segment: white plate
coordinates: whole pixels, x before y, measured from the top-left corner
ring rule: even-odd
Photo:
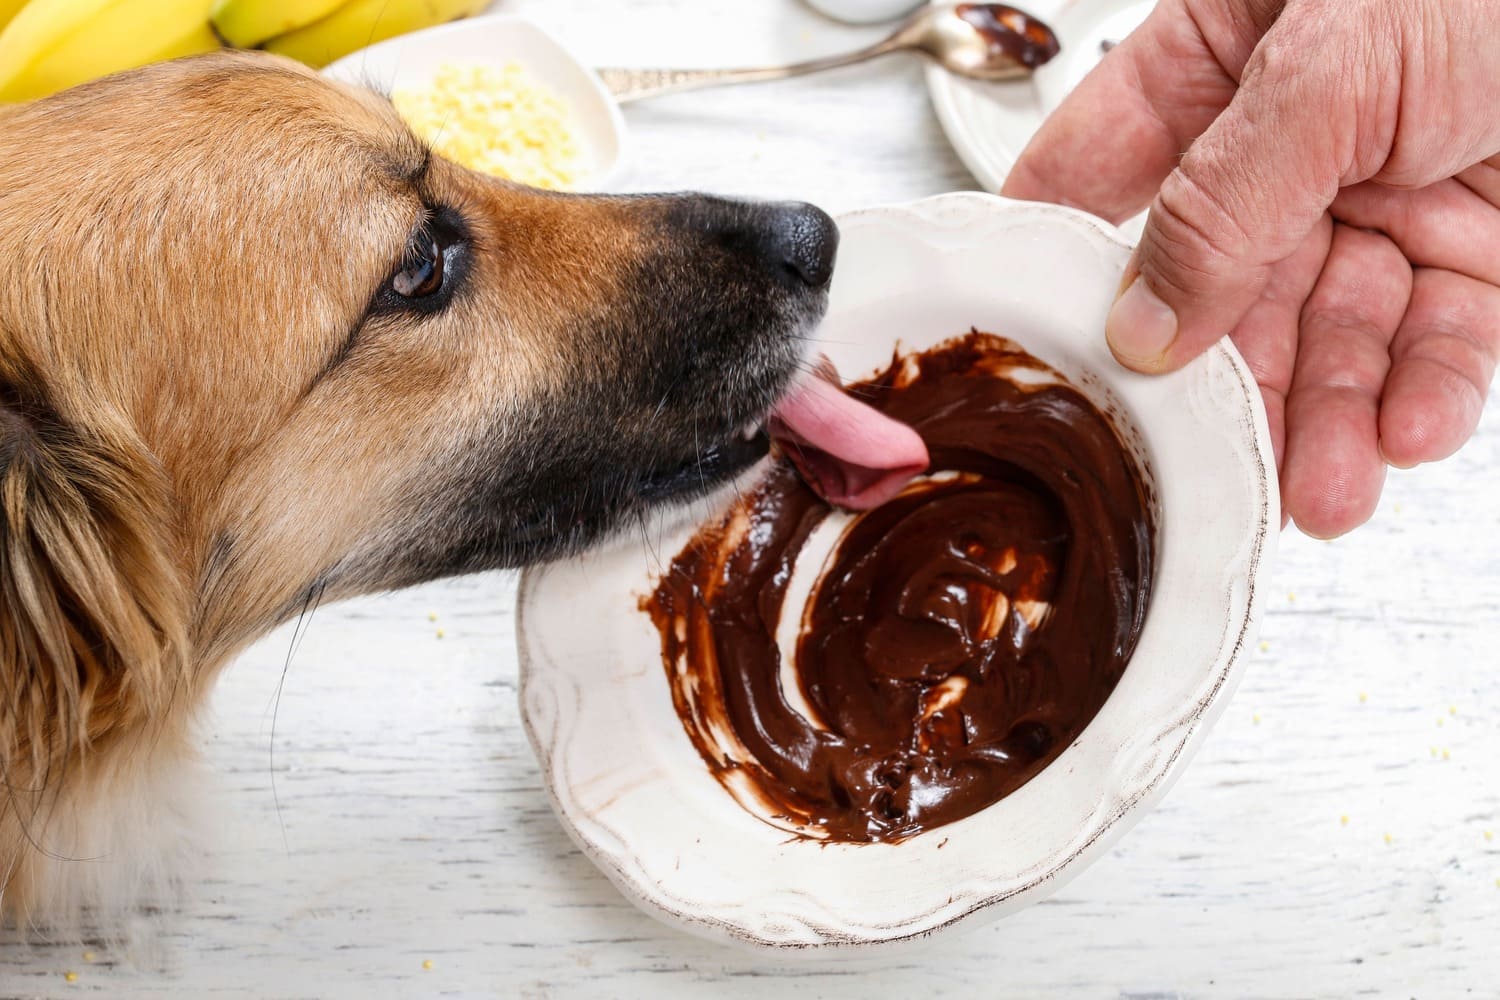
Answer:
[[[842,219],[843,241],[821,345],[847,379],[866,376],[887,364],[894,344],[918,350],[975,327],[1015,338],[1125,420],[1147,463],[1159,504],[1157,562],[1152,601],[1135,656],[1100,713],[1067,750],[1027,785],[980,813],[896,844],[822,844],[788,835],[742,809],[703,765],[673,710],[656,630],[637,602],[691,533],[691,525],[669,531],[649,549],[637,538],[568,562],[527,572],[517,610],[523,718],[561,822],[589,857],[631,898],[659,917],[697,933],[775,949],[847,949],[918,939],[969,920],[997,918],[1045,897],[1099,856],[1164,794],[1225,704],[1252,644],[1279,516],[1268,432],[1254,381],[1231,346],[1219,345],[1180,372],[1157,378],[1126,372],[1109,355],[1101,329],[1130,248],[1114,230],[1077,211],[970,193],[857,212]]]
[[[540,27],[520,16],[490,15],[459,20],[397,37],[353,53],[328,66],[322,73],[331,78],[369,86],[388,92],[397,87],[417,85],[430,78],[445,63],[478,64],[498,67],[516,62],[556,92],[566,102],[572,114],[582,149],[576,191],[608,191],[618,179],[625,161],[625,123],[617,104],[594,72]]]
[[[1154,6],[1154,0],[1026,0],[1021,7],[1053,28],[1062,46],[1059,55],[1036,71],[1030,79],[1006,83],[989,83],[958,77],[932,64],[925,73],[935,111],[956,152],[983,187],[997,193],[1018,156],[1050,111],[1084,78],[1102,56],[1100,41],[1121,39],[1139,24]]]

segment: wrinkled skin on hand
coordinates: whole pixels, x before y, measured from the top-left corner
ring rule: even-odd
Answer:
[[[1141,27],[1110,52],[1037,133],[1004,185],[1004,195],[1069,204],[1119,222],[1150,206],[1149,221],[1106,328],[1111,347],[1122,364],[1146,372],[1175,370],[1228,332],[1260,384],[1276,451],[1285,514],[1310,536],[1335,537],[1365,522],[1375,510],[1388,466],[1407,467],[1448,457],[1473,434],[1500,354],[1500,73],[1492,41],[1500,32],[1499,0],[1164,0]]]

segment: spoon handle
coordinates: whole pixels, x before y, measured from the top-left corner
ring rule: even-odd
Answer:
[[[678,70],[664,69],[603,68],[596,71],[604,84],[618,102],[623,103],[670,93],[716,86],[778,80],[853,64],[896,50],[892,45],[881,43],[861,50],[783,66],[761,68]]]

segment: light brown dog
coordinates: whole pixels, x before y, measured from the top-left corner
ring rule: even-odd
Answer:
[[[695,196],[617,198],[550,195],[484,178],[430,155],[379,96],[333,85],[288,62],[241,53],[157,66],[94,83],[32,105],[0,109],[0,910],[22,924],[126,903],[174,874],[195,715],[220,668],[245,644],[314,603],[480,569],[519,565],[573,551],[654,505],[713,489],[766,451],[757,427],[800,363],[802,338],[822,313],[837,238],[831,221],[809,205],[755,206]]]

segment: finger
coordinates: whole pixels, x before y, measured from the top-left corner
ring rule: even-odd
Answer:
[[[1412,265],[1455,271],[1492,284],[1500,284],[1500,201],[1491,203],[1459,179],[1447,179],[1423,188],[1402,190],[1366,182],[1340,191],[1331,210],[1339,220],[1355,226],[1383,231],[1401,248]]]
[[[1362,524],[1373,513],[1384,481],[1385,463],[1378,446],[1379,401],[1390,367],[1389,346],[1410,301],[1413,274],[1401,251],[1385,236],[1336,225],[1326,264],[1302,312],[1298,355],[1286,409],[1288,435],[1282,489],[1283,506],[1302,531],[1314,537],[1331,538]]]
[[[1393,367],[1386,381],[1379,416],[1380,449],[1386,460],[1400,468],[1448,458],[1472,435],[1478,423],[1500,354],[1500,288],[1464,275],[1424,267],[1415,272],[1411,301],[1391,347]]]
[[[1291,256],[1273,267],[1268,282],[1260,297],[1233,332],[1231,338],[1253,374],[1263,399],[1278,472],[1282,467],[1285,439],[1285,401],[1292,382],[1302,308],[1314,288],[1328,255],[1332,234],[1332,222],[1327,216]]]
[[[1491,204],[1500,206],[1500,155],[1463,170],[1457,175],[1457,179],[1476,194]]]
[[[1228,5],[1212,0],[1191,0],[1200,13],[1190,11],[1190,0],[1163,0],[1142,25],[1109,53],[1047,119],[1018,159],[1001,189],[1005,196],[1071,205],[1118,223],[1142,211],[1183,152],[1231,101],[1240,71],[1272,14],[1261,11],[1262,26],[1230,16]],[[1260,2],[1248,5],[1259,10],[1270,5]]]
[[[1157,372],[1178,368],[1236,326],[1262,291],[1273,265],[1295,251],[1321,219],[1339,189],[1345,156],[1331,117],[1349,117],[1343,102],[1352,99],[1332,86],[1326,59],[1307,67],[1305,54],[1288,53],[1277,25],[1257,52],[1233,101],[1169,174],[1154,202],[1143,236],[1105,329],[1112,349],[1122,364],[1140,371]]]

